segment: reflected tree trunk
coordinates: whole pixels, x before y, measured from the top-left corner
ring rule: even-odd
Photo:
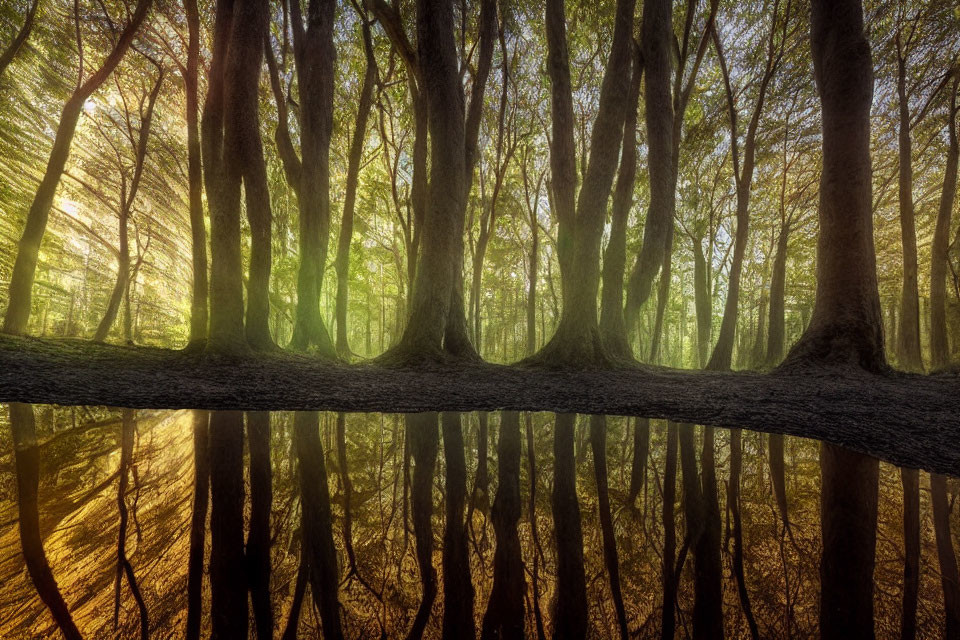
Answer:
[[[421,601],[410,629],[407,634],[407,640],[416,640],[422,637],[430,616],[438,588],[436,572],[432,564],[433,546],[433,484],[439,443],[438,426],[438,413],[421,413],[406,416],[406,429],[410,450],[414,463],[414,470],[411,491],[411,503],[412,517],[416,546],[416,554],[422,587]]]
[[[496,546],[494,557],[493,583],[487,608],[483,618],[481,638],[485,640],[499,638],[506,640],[520,640],[524,637],[524,601],[526,589],[520,541],[517,529],[521,514],[520,475],[521,440],[519,412],[502,412],[498,440],[498,489],[490,512],[496,537]]]
[[[442,629],[444,638],[459,638],[472,637],[474,602],[474,590],[471,578],[467,529],[464,517],[467,494],[466,466],[461,417],[461,413],[445,412],[441,417],[445,463],[445,513],[446,525],[443,538],[442,557],[444,596]]]
[[[136,424],[134,410],[123,409],[121,421],[121,452],[119,466],[119,476],[117,500],[119,516],[120,516],[117,547],[117,563],[114,594],[114,630],[118,629],[121,598],[121,587],[122,577],[126,577],[127,582],[137,606],[140,619],[140,638],[144,640],[149,639],[149,621],[148,612],[131,563],[126,552],[126,543],[129,514],[126,502],[126,495],[128,490],[130,469],[133,463],[133,452]]]
[[[271,565],[270,553],[271,533],[270,519],[272,507],[272,485],[270,412],[248,412],[246,416],[249,460],[250,513],[246,552],[247,571],[254,619],[258,638],[268,639],[273,637],[274,622],[270,587]]]
[[[315,412],[296,412],[294,416],[294,437],[299,472],[302,515],[301,528],[303,551],[307,560],[310,587],[314,603],[320,615],[324,637],[338,640],[344,638],[339,613],[338,588],[339,581],[336,549],[333,541],[331,508],[324,452],[319,432],[319,414]]]
[[[209,427],[211,508],[210,528],[211,532],[210,576],[211,590],[211,637],[215,640],[228,640],[248,637],[247,577],[244,547],[244,504],[245,500],[243,458],[243,413],[238,411],[216,411],[211,414]]]
[[[551,498],[553,513],[557,559],[557,592],[552,615],[553,623],[553,636],[556,640],[567,639],[573,640],[585,638],[587,633],[588,607],[583,551],[583,541],[580,510],[576,490],[575,434],[576,414],[556,414],[554,438],[554,484]]]
[[[37,441],[34,411],[30,404],[10,403],[10,420],[14,449],[14,462],[17,481],[18,525],[22,550],[27,570],[40,598],[50,611],[60,631],[67,640],[82,640],[81,635],[73,620],[68,607],[61,594],[44,551],[39,519],[38,494],[40,471],[40,453]]]
[[[950,505],[947,495],[947,480],[945,476],[932,473],[930,477],[931,497],[937,551],[945,609],[944,640],[957,640],[960,636],[960,576],[953,544],[950,522]]]
[[[203,584],[207,521],[209,509],[210,479],[209,456],[209,412],[197,410],[192,414],[194,466],[194,486],[190,530],[187,587],[187,615],[185,640],[199,640],[203,615]]]

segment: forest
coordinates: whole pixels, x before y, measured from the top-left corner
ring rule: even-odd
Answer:
[[[960,221],[956,196],[960,151],[960,7],[948,0],[30,0],[5,0],[0,7],[0,636],[4,638],[547,638],[960,638],[960,515]]]

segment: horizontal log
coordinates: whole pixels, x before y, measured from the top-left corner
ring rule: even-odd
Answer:
[[[928,376],[891,372],[885,375],[813,367],[775,372],[709,372],[640,366],[599,370],[550,370],[482,363],[432,363],[406,367],[385,367],[374,364],[339,365],[308,356],[279,352],[226,359],[167,349],[105,345],[76,340],[0,336],[0,401],[163,409],[311,410],[360,412],[476,411],[513,410],[637,416],[806,437],[841,445],[895,464],[960,476],[960,375],[951,372]]]

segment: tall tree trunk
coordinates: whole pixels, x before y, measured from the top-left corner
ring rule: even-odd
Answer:
[[[187,615],[185,640],[199,640],[200,636],[203,608],[203,586],[205,542],[210,489],[209,446],[209,412],[196,410],[193,414],[194,488],[190,530],[187,587]]]
[[[493,583],[487,608],[483,618],[481,638],[485,640],[500,638],[507,640],[521,640],[524,636],[524,601],[526,588],[520,541],[517,528],[521,513],[520,476],[521,442],[519,412],[502,412],[498,440],[498,487],[491,511],[491,516],[496,538],[496,547],[494,555]]]
[[[672,233],[675,207],[676,173],[673,158],[675,145],[674,136],[674,103],[671,87],[671,59],[675,39],[672,22],[673,8],[671,0],[644,0],[641,43],[645,68],[644,99],[646,114],[650,200],[644,224],[642,245],[631,273],[626,295],[625,318],[629,335],[635,335],[640,309],[649,297],[654,280],[662,265]]]
[[[40,598],[50,611],[60,631],[67,640],[81,640],[82,637],[73,620],[68,607],[60,592],[44,551],[40,528],[38,504],[38,493],[40,470],[40,453],[36,436],[35,416],[31,405],[12,402],[9,406],[11,430],[14,448],[14,462],[17,482],[18,524],[21,545],[27,570]]]
[[[536,512],[537,477],[536,466],[536,457],[532,415],[528,412],[525,417],[529,486],[529,519],[531,530],[531,535],[533,559],[533,568],[531,573],[532,583],[532,593],[534,616],[538,640],[546,640],[543,618],[540,606],[539,575],[540,559],[542,554]]]
[[[632,359],[623,310],[623,294],[626,259],[626,232],[629,215],[633,202],[638,157],[636,135],[639,99],[643,69],[643,59],[640,52],[640,47],[635,45],[634,50],[630,88],[624,123],[620,165],[612,202],[610,235],[603,257],[601,303],[599,326],[601,338],[609,354],[616,359]]]
[[[627,502],[631,505],[635,504],[636,499],[646,482],[647,458],[649,454],[650,436],[650,420],[646,418],[636,418],[634,423],[633,454],[628,498]]]
[[[444,412],[441,419],[443,436],[445,464],[445,513],[446,525],[443,539],[442,556],[444,596],[442,631],[444,638],[460,638],[472,636],[474,604],[474,592],[470,571],[468,538],[464,515],[467,492],[466,466],[461,418],[461,413]]]
[[[370,26],[365,15],[361,15],[364,51],[366,62],[366,69],[361,87],[356,119],[350,145],[343,209],[335,262],[337,281],[335,313],[336,317],[336,349],[341,358],[349,359],[351,354],[347,333],[348,295],[349,285],[349,258],[353,232],[353,224],[357,189],[366,135],[367,124],[373,103],[373,93],[378,71],[373,48]]]
[[[598,506],[602,533],[604,558],[621,640],[629,639],[629,633],[621,586],[616,537],[611,513],[607,473],[606,434],[606,417],[601,415],[591,415],[590,420],[590,438],[598,496]]]
[[[957,115],[960,111],[957,99],[960,82],[960,71],[954,71],[950,104],[947,123],[949,144],[935,230],[931,247],[930,288],[930,338],[931,364],[934,369],[945,368],[950,362],[950,352],[946,319],[946,281],[952,212],[957,188],[958,158],[960,154],[957,131]]]
[[[244,549],[244,526],[243,413],[238,411],[216,411],[211,414],[209,429],[211,494],[211,555],[210,566],[212,639],[217,640],[246,638],[248,633],[247,576]]]
[[[931,474],[930,478],[931,494],[937,550],[945,608],[945,619],[944,640],[955,640],[960,639],[960,576],[953,544],[950,523],[950,506],[947,495],[946,477],[938,474]]]
[[[920,514],[919,471],[915,469],[900,468],[903,491],[903,523],[905,555],[903,577],[902,611],[901,622],[901,640],[913,640],[917,633],[917,610],[920,575]]]
[[[119,464],[119,475],[117,501],[120,520],[119,519],[117,550],[117,564],[115,580],[114,613],[113,619],[115,631],[118,627],[121,598],[121,580],[125,576],[137,606],[140,618],[140,636],[142,640],[149,640],[149,619],[147,609],[130,561],[126,553],[126,541],[129,516],[126,501],[126,494],[128,489],[130,468],[132,464],[135,433],[135,411],[126,408],[122,412],[121,427],[121,452]]]
[[[694,578],[695,587],[693,621],[693,638],[720,639],[724,637],[723,616],[721,536],[721,515],[719,506],[716,473],[714,427],[704,426],[701,460],[700,494],[703,523],[700,534],[693,545],[695,557]]]
[[[124,204],[119,218],[119,235],[117,277],[108,302],[107,308],[97,328],[93,338],[94,342],[103,342],[107,337],[117,317],[124,292],[126,291],[130,276],[130,260],[128,238],[128,213]]]
[[[246,546],[246,560],[252,607],[258,639],[269,639],[273,637],[274,622],[271,599],[270,581],[271,569],[270,549],[271,537],[270,518],[272,503],[272,476],[270,450],[270,412],[258,412],[246,413],[249,458],[250,511],[249,530]]]
[[[700,366],[705,367],[709,359],[711,332],[712,328],[713,302],[710,288],[709,273],[700,238],[693,240],[694,267],[695,306],[697,326],[697,353]]]
[[[727,504],[732,515],[734,544],[733,553],[733,569],[737,584],[738,594],[751,636],[755,640],[759,638],[759,630],[752,609],[746,587],[744,564],[744,557],[742,523],[740,507],[740,481],[742,470],[743,457],[742,434],[741,429],[730,429],[730,470],[727,491]]]
[[[331,507],[324,452],[319,433],[319,414],[315,412],[296,412],[294,416],[294,438],[300,478],[300,488],[302,515],[301,527],[303,550],[307,557],[311,590],[315,606],[319,610],[324,637],[339,640],[344,638],[339,615],[337,555],[333,540]]]
[[[873,71],[869,44],[865,37],[861,0],[813,0],[811,24],[811,47],[822,109],[823,166],[821,176],[816,301],[809,326],[789,354],[783,369],[802,369],[806,363],[881,372],[885,370],[883,329],[876,275],[876,257],[873,242],[869,113],[873,94]],[[823,545],[821,565],[820,625],[822,638],[873,638],[873,573],[875,558],[878,482],[878,461],[833,445],[821,445],[821,510]]]
[[[66,165],[77,124],[85,102],[107,79],[122,59],[138,31],[151,5],[153,0],[139,0],[129,21],[99,69],[77,87],[64,105],[52,148],[45,171],[26,216],[26,221],[20,240],[9,287],[9,296],[2,331],[9,334],[23,334],[26,330],[31,308],[32,288],[38,261],[39,250],[59,180]]]
[[[19,52],[29,37],[34,25],[37,12],[41,0],[33,0],[26,14],[23,24],[13,39],[0,55],[0,76],[2,76],[6,69]]]
[[[911,117],[906,85],[906,53],[902,50],[899,30],[896,37],[898,65],[897,78],[898,112],[898,157],[899,161],[898,180],[899,215],[901,231],[902,255],[902,272],[901,319],[898,338],[898,352],[901,366],[911,371],[923,370],[920,340],[920,320],[918,282],[918,264],[915,212],[913,195],[912,143],[910,134]]]
[[[675,612],[677,596],[678,578],[675,567],[676,545],[675,514],[678,439],[678,426],[667,422],[666,429],[667,438],[665,456],[662,507],[663,549],[661,570],[662,576],[663,602],[661,612],[661,639],[672,640],[675,635]]]
[[[772,270],[769,300],[769,313],[767,343],[764,364],[769,367],[777,366],[783,358],[785,346],[785,298],[786,260],[790,228],[789,224],[781,226],[777,242]]]
[[[551,159],[553,183],[560,225],[568,227],[567,240],[558,237],[558,243],[573,242],[569,249],[557,249],[562,264],[567,261],[566,273],[561,266],[561,275],[567,282],[564,286],[564,302],[560,321],[554,336],[532,360],[550,366],[583,366],[609,363],[609,357],[600,338],[597,316],[597,303],[600,269],[600,247],[607,206],[614,177],[629,97],[629,85],[621,80],[627,77],[631,66],[635,0],[617,0],[613,40],[600,92],[597,115],[592,128],[590,154],[577,202],[575,218],[567,221],[563,216],[570,216],[568,203],[575,188],[575,172],[569,171],[574,164],[572,142],[568,148],[562,139],[569,134],[562,130],[573,123],[565,20],[562,0],[549,0],[546,9],[548,64],[554,105],[552,126],[554,131]]]
[[[554,484],[551,498],[553,511],[557,562],[557,594],[552,615],[554,627],[553,636],[556,640],[585,638],[587,633],[588,603],[586,592],[581,515],[576,490],[575,434],[576,414],[556,414],[554,438]]]
[[[333,36],[336,2],[332,0],[311,0],[308,5],[306,27],[298,3],[290,3],[298,86],[302,101],[301,118],[301,160],[296,175],[299,214],[300,261],[297,282],[297,307],[291,347],[302,352],[314,346],[322,356],[334,358],[336,351],[320,313],[320,300],[329,243],[330,221],[330,183],[329,150],[333,124],[334,71],[336,58]]]
[[[422,589],[421,601],[411,627],[407,634],[407,640],[417,640],[422,637],[429,619],[438,588],[436,572],[432,564],[433,546],[433,529],[432,525],[433,505],[433,485],[437,454],[439,446],[438,427],[438,413],[422,413],[406,415],[406,428],[411,454],[414,461],[414,470],[411,492],[412,519],[416,544],[416,554]]]
[[[186,98],[186,109],[189,201],[192,259],[192,296],[190,326],[190,344],[197,345],[206,340],[208,320],[208,296],[206,231],[202,198],[203,182],[200,138],[198,116],[198,72],[200,49],[200,22],[197,0],[183,0],[188,28],[187,62],[183,76]]]

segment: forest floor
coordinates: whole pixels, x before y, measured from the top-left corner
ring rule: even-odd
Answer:
[[[888,375],[811,367],[791,371],[723,373],[641,366],[599,370],[552,370],[481,363],[429,363],[406,367],[386,367],[371,363],[348,365],[286,352],[262,353],[228,359],[169,349],[109,345],[74,339],[25,338],[0,335],[0,402],[120,406],[128,408],[238,410],[312,410],[358,412],[475,411],[513,410],[637,416],[806,437],[838,444],[899,465],[960,476],[960,375],[954,372],[934,375],[915,375],[891,371]]]

